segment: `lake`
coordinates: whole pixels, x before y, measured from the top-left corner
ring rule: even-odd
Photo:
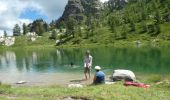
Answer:
[[[55,49],[29,50],[25,49],[9,50],[0,50],[0,81],[7,84],[16,85],[15,83],[22,80],[27,81],[26,85],[32,86],[51,85],[66,85],[71,82],[75,80],[80,80],[84,78],[83,71],[83,62],[84,54],[87,49],[83,48],[84,49],[77,49],[73,48],[71,49]],[[91,54],[93,57],[93,69],[95,65],[101,66],[103,71],[110,76],[114,69],[125,69],[132,70],[135,74],[140,75],[162,75],[169,76],[170,68],[170,52],[169,47],[161,48],[143,48],[145,47],[137,48],[124,48],[104,47],[100,47],[96,48],[90,48]],[[74,63],[73,67],[70,66],[70,63]],[[94,74],[94,68],[93,71]]]

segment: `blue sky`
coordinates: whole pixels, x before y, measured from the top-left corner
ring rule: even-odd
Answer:
[[[21,13],[19,17],[21,19],[28,19],[33,20],[42,18],[43,19],[47,21],[51,21],[47,19],[49,19],[47,15],[39,13],[39,11],[37,10],[33,10],[28,8],[26,9],[22,12]]]
[[[40,18],[44,19],[45,21],[50,22],[51,20],[55,20],[59,18],[62,14],[64,10],[66,3],[67,5],[68,0],[0,0],[0,35],[2,35],[4,30],[11,34],[12,32],[12,30],[15,24],[19,24],[21,27],[23,23],[29,24],[30,23],[34,20]],[[108,0],[101,0],[103,2]]]

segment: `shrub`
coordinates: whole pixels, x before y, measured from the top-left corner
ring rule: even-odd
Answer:
[[[154,76],[150,76],[148,79],[149,82],[155,82],[153,83],[160,82],[162,80],[161,76],[157,75],[152,75]]]

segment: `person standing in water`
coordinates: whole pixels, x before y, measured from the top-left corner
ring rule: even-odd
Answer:
[[[90,79],[90,72],[92,64],[92,56],[90,55],[90,51],[88,49],[85,54],[84,63],[84,71],[86,81],[88,78],[87,77],[87,72]]]

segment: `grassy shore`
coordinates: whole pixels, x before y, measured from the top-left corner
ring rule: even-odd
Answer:
[[[43,45],[43,43],[39,44],[38,43],[36,44],[33,43],[29,45],[23,45],[19,44],[9,47],[4,46],[0,46],[0,49],[3,50],[8,50],[23,49],[37,49],[35,50],[40,49],[40,50],[43,49],[47,49],[62,48],[89,48],[104,47],[114,47],[119,48],[130,47],[135,48],[139,46],[136,45],[135,41],[125,40],[118,40],[120,41],[116,41],[113,43],[106,43],[108,44],[102,43],[90,43],[76,44],[72,45],[74,44],[69,44],[69,43],[58,46],[56,46],[54,41],[49,44],[44,43]],[[151,39],[150,41],[144,40],[139,41],[141,42],[140,46],[139,47],[159,47],[157,48],[162,47],[170,47],[170,41],[166,40],[160,40],[159,42],[155,43],[155,44],[151,42]]]
[[[36,41],[32,42],[31,42],[29,37],[25,36],[17,36],[16,38],[15,45],[14,45],[10,47],[0,46],[0,49],[13,49],[20,48],[29,49],[33,48],[34,49],[53,48],[85,48],[90,47],[88,48],[95,47],[103,46],[110,47],[108,46],[121,47],[136,47],[137,45],[136,41],[140,42],[140,46],[145,47],[151,47],[151,46],[155,47],[170,46],[170,34],[169,36],[170,29],[169,31],[170,24],[168,23],[163,23],[165,24],[161,24],[161,32],[159,35],[155,36],[151,36],[150,34],[146,33],[142,33],[136,32],[128,33],[126,39],[116,39],[115,37],[115,33],[112,33],[109,27],[96,28],[94,32],[95,33],[94,35],[89,37],[90,38],[85,38],[85,33],[81,33],[83,34],[82,37],[77,37],[70,39],[59,46],[55,46],[55,40],[51,40],[49,39],[50,35],[50,32],[48,32],[44,33],[42,37],[38,37]],[[138,27],[137,30],[139,30]],[[119,31],[118,32],[119,34]]]
[[[156,85],[155,83],[151,83],[151,87],[147,89],[140,88],[134,87],[125,87],[122,82],[118,82],[118,83],[110,85],[103,85],[93,86],[89,86],[82,88],[71,88],[55,86],[43,87],[12,87],[8,85],[0,85],[0,100],[71,100],[67,98],[72,98],[76,100],[170,100],[170,86],[168,82],[168,84],[162,83],[164,84]]]

